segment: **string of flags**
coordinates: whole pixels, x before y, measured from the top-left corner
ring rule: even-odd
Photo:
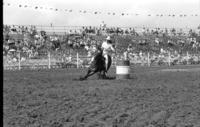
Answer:
[[[123,16],[139,16],[143,14],[131,13],[123,13],[107,12],[103,12],[105,13],[97,11],[82,10],[76,11],[78,10],[68,9],[61,9],[49,7],[38,6],[34,6],[19,4],[18,7],[21,8],[32,8],[36,10],[42,10],[42,9],[54,11],[60,12],[59,11],[70,13],[75,12],[86,14],[87,13],[98,15],[99,14],[104,14],[111,15],[116,16],[114,15]],[[186,17],[190,16],[192,17],[196,17],[200,16],[200,14],[189,14],[191,15],[183,14],[148,14],[145,16],[152,17],[150,16],[163,17]],[[8,3],[3,3],[4,6],[11,6],[14,4]]]

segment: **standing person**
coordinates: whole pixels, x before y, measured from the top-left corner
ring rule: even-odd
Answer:
[[[100,25],[100,28],[104,30],[106,27],[106,25],[103,20]]]
[[[108,66],[109,64],[108,65],[109,59],[109,57],[111,61],[111,57],[110,57],[113,52],[115,52],[115,49],[112,43],[112,41],[109,35],[106,39],[107,40],[103,42],[101,47],[103,51],[103,55],[105,59],[105,63],[106,71],[107,72],[109,68]]]

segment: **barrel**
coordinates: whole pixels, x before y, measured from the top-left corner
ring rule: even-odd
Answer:
[[[119,60],[121,61],[117,61],[116,68],[116,79],[129,79],[130,77],[130,61],[128,60]]]

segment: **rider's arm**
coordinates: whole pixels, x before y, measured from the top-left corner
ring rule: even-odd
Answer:
[[[115,49],[113,45],[111,45],[111,49],[114,53],[115,51]]]
[[[101,46],[102,50],[105,46],[105,42],[103,42]]]

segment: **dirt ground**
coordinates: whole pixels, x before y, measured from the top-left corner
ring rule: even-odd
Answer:
[[[80,81],[74,80],[85,73],[86,69],[74,69],[40,70],[8,71],[4,71],[3,98],[3,117],[4,127],[200,127],[200,71],[162,71],[163,68],[150,67],[133,67],[131,73],[131,79],[127,80],[98,80],[96,75],[85,81]],[[109,73],[111,76],[115,76],[115,69],[111,69]],[[187,69],[192,67],[179,66],[181,67],[172,67],[173,69],[180,68]],[[163,69],[169,69],[167,66]],[[196,68],[200,68],[200,66],[196,66]]]

